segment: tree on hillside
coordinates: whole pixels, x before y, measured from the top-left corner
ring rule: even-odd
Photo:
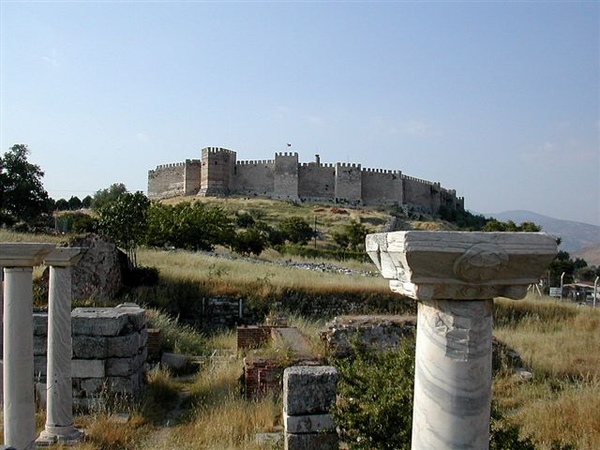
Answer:
[[[91,207],[93,200],[93,198],[89,195],[88,195],[82,199],[82,207],[87,209]]]
[[[117,244],[126,251],[133,266],[137,266],[136,249],[145,239],[148,223],[147,218],[150,201],[141,191],[134,193],[125,193],[121,195],[114,201],[105,204],[98,210],[99,220],[99,228],[102,233],[113,238]]]
[[[235,234],[232,221],[221,207],[207,206],[200,202],[183,202],[173,206],[153,202],[149,210],[149,225],[146,243],[151,246],[162,247],[172,247],[190,250],[212,250],[217,245],[231,245],[235,237]]]
[[[345,225],[342,232],[335,232],[331,234],[335,242],[343,249],[349,248],[353,251],[357,251],[362,246],[364,246],[365,238],[369,231],[364,225],[352,219],[349,224]]]
[[[44,173],[39,166],[28,161],[30,151],[26,144],[15,144],[0,159],[0,223],[10,224],[20,221],[31,223],[38,219],[43,215],[49,212],[49,197],[42,183]]]
[[[286,240],[292,243],[304,245],[314,236],[314,231],[308,222],[300,217],[295,216],[284,219],[279,225],[279,229],[285,234]]]
[[[92,209],[98,210],[108,203],[115,201],[123,194],[128,193],[126,186],[122,183],[114,183],[108,188],[103,189],[96,191],[93,197],[91,204]]]

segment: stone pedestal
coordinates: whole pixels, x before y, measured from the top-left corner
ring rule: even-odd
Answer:
[[[285,432],[285,450],[337,450],[339,446],[333,416],[330,412],[335,403],[337,389],[338,373],[334,367],[324,366],[294,366],[285,369],[283,377],[283,416]]]
[[[3,370],[4,374],[4,444],[19,449],[35,449],[34,370],[33,365],[33,297],[32,270],[33,266],[40,264],[44,257],[54,249],[54,244],[28,243],[0,243],[0,266],[4,267],[4,354]]]
[[[50,266],[48,313],[47,378],[47,402],[45,430],[41,433],[36,442],[39,445],[51,445],[58,442],[71,444],[80,440],[83,435],[79,430],[75,429],[72,408],[71,362],[72,352],[71,323],[71,267],[76,264],[83,254],[81,248],[57,248],[45,258],[45,264]]]
[[[489,448],[489,429],[491,398],[492,357],[492,299],[497,296],[519,299],[525,296],[528,285],[535,283],[557,253],[556,239],[543,233],[498,233],[409,231],[368,235],[366,243],[367,251],[385,278],[390,279],[390,288],[394,291],[419,301],[418,312],[412,439],[412,449],[419,450],[468,449],[479,450]]]

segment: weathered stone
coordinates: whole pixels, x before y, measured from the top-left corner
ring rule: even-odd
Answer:
[[[556,254],[556,238],[544,233],[512,233],[407,231],[403,232],[382,233],[367,235],[366,250],[385,278],[390,279],[390,287],[392,291],[420,300],[447,299],[470,300],[490,299],[499,296],[515,299],[524,298],[528,286],[539,281],[540,274],[545,270]]]
[[[294,434],[286,433],[285,446],[285,450],[336,450],[340,447],[337,434],[333,433]]]
[[[98,394],[102,393],[106,389],[107,383],[105,378],[88,378],[84,379],[80,379],[78,385],[79,383],[79,393],[78,397],[87,397]]]
[[[337,371],[334,367],[322,366],[295,366],[285,369],[283,381],[284,400],[284,412],[289,415],[323,414],[328,413],[335,402],[337,387],[338,375]]]
[[[106,361],[106,372],[107,376],[129,376],[139,371],[141,367],[145,362],[147,357],[147,351],[131,357],[119,358],[108,358]]]
[[[45,356],[47,353],[47,338],[44,336],[34,335],[33,344],[33,354],[36,356]]]
[[[42,336],[46,337],[48,333],[48,312],[39,310],[34,312],[33,317],[33,324],[34,336]]]
[[[412,442],[412,449],[448,448],[477,449],[488,449],[491,399],[492,355],[492,311],[493,297],[502,296],[514,299],[523,298],[530,284],[535,283],[557,252],[555,238],[543,233],[487,233],[410,231],[369,235],[366,241],[367,251],[385,278],[390,279],[390,290],[418,300],[418,316],[415,373]]]
[[[126,335],[109,338],[107,341],[107,357],[123,357],[136,355],[142,345],[140,345],[141,337],[139,332],[133,332]]]
[[[71,373],[72,377],[77,378],[102,378],[106,376],[105,364],[105,360],[83,360],[75,359],[71,361]]]
[[[314,433],[331,432],[335,431],[335,422],[332,414],[315,414],[291,416],[284,414],[284,424],[286,432],[298,434],[307,433]]]
[[[77,308],[72,311],[72,320],[73,334],[93,335],[98,336],[117,336],[127,334],[133,331],[139,331],[145,323],[145,310],[138,307],[129,307],[125,308]]]
[[[103,336],[81,335],[75,335],[72,337],[73,347],[73,358],[78,359],[104,359],[108,357],[108,344],[109,338]]]
[[[169,368],[176,369],[182,369],[188,363],[189,359],[186,355],[171,353],[164,352],[161,357],[161,365]]]
[[[384,351],[397,348],[406,337],[414,336],[416,328],[416,317],[412,316],[378,315],[364,316],[340,316],[327,323],[323,337],[326,341],[329,349],[336,354],[342,356],[352,354],[352,342],[373,351]]]

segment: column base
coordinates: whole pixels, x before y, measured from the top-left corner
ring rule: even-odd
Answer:
[[[78,429],[72,428],[71,431],[64,433],[53,433],[45,430],[41,432],[39,436],[36,440],[36,444],[41,447],[50,446],[60,443],[68,445],[72,445],[76,444],[82,440],[84,436],[84,432]]]

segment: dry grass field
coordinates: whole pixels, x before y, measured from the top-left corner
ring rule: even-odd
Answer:
[[[553,443],[560,442],[574,449],[594,450],[600,447],[600,310],[552,300],[530,297],[521,301],[495,299],[495,337],[520,354],[525,366],[534,376],[528,381],[508,370],[502,371],[493,379],[494,398],[505,412],[506,419],[520,426],[522,434],[531,438],[541,450],[554,450]],[[180,348],[200,348],[206,362],[196,377],[178,378],[163,370],[153,370],[149,376],[149,384],[142,399],[137,402],[120,402],[76,418],[76,425],[86,431],[86,440],[70,448],[77,450],[139,450],[201,449],[230,450],[283,448],[257,442],[255,434],[279,430],[281,418],[281,402],[276,396],[259,401],[245,401],[240,394],[238,379],[241,373],[241,355],[236,354],[234,334],[230,332],[211,337],[199,336],[189,329],[173,331],[184,341]],[[389,293],[387,282],[380,277],[353,276],[296,269],[277,263],[282,257],[273,252],[261,255],[262,261],[216,253],[212,254],[141,249],[138,256],[140,264],[158,267],[163,280],[185,280],[192,284],[201,284],[215,293],[230,294],[246,288],[267,295],[273,292],[298,289],[317,294],[325,292],[358,292]],[[63,243],[65,237],[19,235],[0,230],[0,241],[33,241]],[[322,324],[294,317],[295,324],[314,337]],[[375,266],[353,262],[352,269],[372,272]],[[176,321],[162,317],[164,326],[177,326]],[[38,428],[43,429],[44,412],[38,413]],[[161,313],[151,312],[155,321]],[[292,211],[299,207],[289,206]],[[55,449],[67,448],[59,445]]]

